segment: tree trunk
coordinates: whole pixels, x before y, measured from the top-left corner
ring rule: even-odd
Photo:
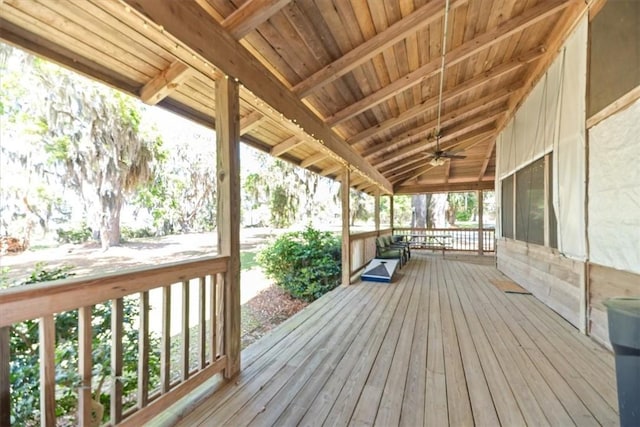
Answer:
[[[102,249],[106,251],[112,246],[118,245],[120,242],[120,216],[122,204],[122,196],[119,194],[109,193],[101,196],[101,209],[102,213],[100,225],[100,237]]]
[[[412,228],[426,228],[426,199],[425,195],[413,195],[411,201],[412,199],[412,213],[413,211],[412,220]]]
[[[434,194],[432,198],[432,212],[433,224],[435,228],[446,228],[447,222],[447,217],[446,219],[448,205],[447,198],[447,194]]]

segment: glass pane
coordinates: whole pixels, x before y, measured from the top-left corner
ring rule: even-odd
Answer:
[[[542,245],[544,244],[544,216],[545,212],[544,207],[545,202],[544,185],[544,159],[542,158],[521,170],[516,173],[516,239]]]
[[[502,180],[502,237],[514,238],[513,233],[513,175],[512,175]]]

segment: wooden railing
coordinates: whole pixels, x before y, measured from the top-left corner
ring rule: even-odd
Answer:
[[[366,266],[369,261],[375,257],[376,253],[376,239],[378,236],[391,235],[391,229],[384,229],[384,230],[364,232],[350,235],[351,249],[351,276],[353,276]]]
[[[415,236],[414,240],[418,242],[421,240],[421,236],[433,236],[437,239],[430,239],[429,242],[436,242],[440,241],[445,244],[442,246],[433,244],[425,246],[432,249],[455,251],[468,251],[479,252],[479,228],[393,228],[393,235]],[[482,232],[482,246],[483,252],[495,252],[495,234],[494,229],[484,229]]]
[[[92,371],[92,324],[95,320],[92,311],[93,305],[107,303],[111,308],[111,375],[104,384],[110,388],[110,424],[140,425],[163,410],[214,375],[223,371],[226,367],[225,336],[228,326],[225,321],[225,296],[229,290],[223,276],[228,268],[229,257],[211,257],[154,268],[139,269],[106,276],[74,279],[23,286],[0,291],[0,426],[9,425],[11,390],[9,371],[11,357],[10,336],[11,327],[26,320],[37,320],[39,324],[39,344],[41,425],[53,427],[56,423],[56,368],[54,358],[56,347],[56,314],[78,309],[78,351],[80,384],[77,392],[78,406],[76,424],[91,425],[93,399],[92,392],[96,386]],[[123,324],[125,320],[134,321],[138,328],[138,341],[137,392],[132,396],[123,396]],[[150,378],[149,360],[150,352],[160,350],[160,367],[159,378]],[[140,311],[136,319],[125,319],[124,297],[134,299]],[[160,349],[153,349],[150,345],[151,336],[150,326],[160,326]],[[150,312],[150,291],[158,299],[159,313]],[[172,318],[178,315],[181,323],[178,333],[172,332]],[[172,292],[179,301],[179,306],[172,305]],[[158,383],[157,389],[151,389],[150,383]],[[130,408],[123,411],[125,402]]]

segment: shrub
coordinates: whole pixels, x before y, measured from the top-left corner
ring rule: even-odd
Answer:
[[[305,231],[285,233],[278,238],[268,247],[258,254],[257,261],[264,269],[267,276],[275,280],[276,284],[282,288],[294,297],[307,301],[313,301],[336,287],[340,284],[341,265],[341,249],[340,242],[335,236],[328,232],[321,232],[309,227]]]
[[[121,235],[122,239],[127,240],[138,238],[154,237],[155,235],[154,231],[146,227],[140,228],[135,229],[127,226],[121,226]]]
[[[56,230],[57,234],[57,241],[60,243],[70,243],[77,244],[86,242],[91,239],[92,235],[92,231],[90,227],[83,223],[79,228],[66,230],[64,229],[60,229]]]

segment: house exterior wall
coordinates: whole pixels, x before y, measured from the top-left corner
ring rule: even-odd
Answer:
[[[497,266],[501,271],[524,287],[575,326],[582,329],[586,329],[585,316],[586,309],[585,282],[586,238],[585,203],[586,152],[585,147],[585,117],[588,22],[586,16],[569,37],[555,60],[498,138],[497,145],[496,199],[501,207],[501,181],[540,159],[544,154],[552,153],[552,176],[545,191],[553,195],[552,205],[557,218],[557,227],[553,231],[557,236],[558,248],[499,237],[497,244]],[[548,221],[545,230],[546,235],[552,234],[551,225],[556,222]],[[499,219],[497,236],[505,236]],[[545,215],[549,215],[551,204],[545,207]],[[521,218],[514,216],[516,224]]]
[[[543,100],[539,94],[544,86],[556,81],[554,64],[516,114],[515,118],[497,139],[497,154],[496,199],[501,212],[501,180],[544,153],[553,152],[553,205],[558,217],[558,249],[505,238],[498,221],[497,264],[501,271],[527,289],[574,325],[610,349],[605,299],[617,296],[640,296],[640,170],[640,101],[637,95],[640,87],[634,86],[599,111],[592,111],[599,121],[588,130],[586,117],[563,113],[563,104]],[[578,78],[572,79],[570,91],[562,90],[564,103],[577,104],[584,111],[590,88],[582,76],[590,67],[581,59]],[[573,46],[586,55],[590,45],[575,46],[576,34],[583,32],[586,19],[566,42],[559,58]],[[557,119],[555,131],[549,125],[532,127],[537,118],[540,124]],[[578,126],[581,132],[563,133],[557,129]],[[640,40],[636,37],[633,42],[626,40],[627,45],[635,43],[635,50],[640,49]],[[618,65],[627,69],[639,70],[625,62]],[[618,6],[610,1],[604,9]],[[518,114],[528,119],[518,121]],[[617,14],[603,13],[605,18]],[[532,106],[533,102],[538,105],[538,112]],[[591,87],[595,83],[591,74]],[[607,111],[604,119],[599,118]]]

